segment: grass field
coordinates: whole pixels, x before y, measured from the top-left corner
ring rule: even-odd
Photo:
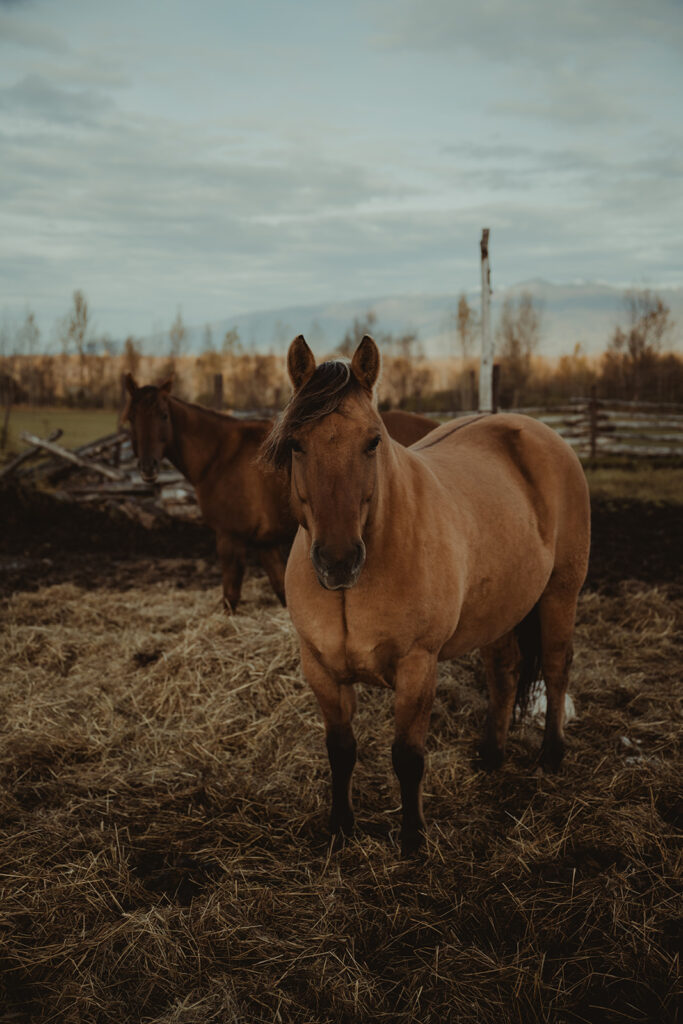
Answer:
[[[117,429],[117,413],[111,410],[85,410],[60,407],[40,407],[16,406],[11,410],[8,441],[5,452],[0,452],[0,461],[12,454],[16,454],[28,447],[21,439],[21,432],[26,431],[46,438],[54,429],[60,428],[64,431],[59,443],[68,448],[74,448],[111,433]]]
[[[680,769],[680,669],[683,605],[662,588],[625,583],[614,597],[587,592],[580,603],[572,690],[578,711],[563,774],[539,775],[534,764],[542,733],[535,723],[515,731],[503,771],[487,776],[472,759],[486,704],[477,657],[442,666],[430,734],[425,806],[431,835],[425,859],[405,862],[398,855],[399,792],[390,766],[391,700],[386,694],[360,687],[359,760],[354,783],[360,832],[340,853],[330,854],[325,841],[329,788],[323,733],[312,695],[301,679],[295,638],[286,612],[275,605],[264,577],[249,576],[242,613],[230,619],[220,610],[218,587],[173,586],[182,569],[167,562],[168,581],[119,587],[112,577],[88,591],[70,583],[17,593],[4,602],[0,657],[4,667],[0,791],[0,1020],[22,1024],[53,1021],[177,1024],[280,1022],[287,1024],[396,1024],[675,1021],[678,984]]]
[[[622,467],[594,465],[584,467],[592,498],[606,499],[627,499],[639,501],[654,501],[675,504],[683,504],[683,466],[675,467],[644,461]]]

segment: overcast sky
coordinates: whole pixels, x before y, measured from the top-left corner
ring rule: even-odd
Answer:
[[[99,3],[94,0],[0,0],[0,316],[20,319],[32,308],[46,340],[77,287],[85,291],[98,328],[118,337],[168,326],[179,308],[189,325],[252,310],[410,292],[457,292],[477,286],[480,227],[490,226],[494,283],[500,287],[539,277],[558,282],[586,279],[626,285],[683,285],[683,5],[680,0],[579,0],[556,6],[544,0],[361,0],[135,2]]]

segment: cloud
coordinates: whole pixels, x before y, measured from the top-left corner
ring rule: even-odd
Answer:
[[[638,41],[641,45],[650,38],[661,39],[663,29],[671,46],[683,35],[683,16],[677,0],[656,0],[646,5],[637,0],[603,0],[598,5],[591,0],[577,0],[573,4],[551,5],[532,0],[517,0],[513,5],[506,0],[486,0],[476,5],[456,0],[376,0],[372,5],[376,30],[373,41],[380,48],[459,53],[470,51],[488,59],[503,60],[507,65],[522,62],[555,69],[559,59],[581,60],[586,49],[591,51],[594,59],[605,58],[604,45],[619,46],[625,39]]]
[[[52,123],[57,122],[88,125],[96,124],[106,110],[111,109],[112,101],[102,94],[90,89],[62,89],[52,84],[41,75],[29,74],[13,85],[0,89],[0,109],[14,115],[18,114]]]
[[[681,130],[631,72],[636,35],[667,7],[657,2],[642,13],[628,0],[611,33],[616,0],[590,8],[582,1],[566,10],[524,0],[518,6],[490,3],[482,11],[438,0],[387,7],[351,8],[349,16],[363,74],[332,81],[341,63],[348,71],[348,49],[331,48],[326,34],[307,36],[301,45],[315,53],[314,66],[298,60],[292,80],[283,67],[283,46],[245,47],[237,29],[230,43],[236,62],[217,51],[212,33],[201,36],[195,21],[190,30],[173,6],[161,37],[150,30],[104,38],[96,4],[81,25],[79,10],[67,3],[53,23],[63,29],[73,48],[26,54],[25,44],[6,47],[9,59],[0,70],[0,289],[0,306],[40,303],[46,317],[63,313],[73,289],[82,287],[112,333],[147,332],[156,319],[171,319],[181,301],[186,322],[197,323],[239,311],[356,296],[468,288],[478,281],[478,243],[481,226],[491,226],[494,286],[544,274],[556,280],[593,276],[627,281],[644,272],[653,280],[682,273],[676,245],[682,229]],[[655,82],[675,96],[674,80],[662,70]],[[10,13],[28,30],[30,5]],[[375,50],[363,38],[374,30]]]
[[[545,4],[534,0],[487,0],[474,6],[457,0],[398,0],[389,6],[382,0],[376,0],[371,8],[376,31],[372,40],[379,51],[446,62],[456,62],[468,86],[463,102],[487,105],[490,114],[550,121],[575,129],[645,120],[660,105],[670,105],[672,83],[682,84],[680,54],[683,43],[683,8],[677,0],[654,0],[646,5],[637,0],[582,0],[562,5]]]
[[[30,5],[22,2],[10,2],[3,0],[0,4],[0,49],[13,44],[28,49],[33,49],[58,54],[66,53],[69,49],[69,44],[63,35],[50,27],[28,20],[24,17],[6,13],[5,9],[13,10],[22,7],[30,7]]]

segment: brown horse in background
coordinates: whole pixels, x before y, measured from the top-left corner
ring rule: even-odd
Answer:
[[[423,842],[425,827],[421,798],[425,741],[435,689],[437,661],[482,648],[489,690],[489,714],[480,752],[487,767],[497,767],[502,761],[515,702],[522,707],[541,666],[547,689],[547,716],[540,761],[549,770],[558,769],[564,752],[563,721],[577,599],[587,568],[590,529],[588,489],[580,463],[568,445],[552,429],[528,417],[516,415],[476,415],[445,424],[408,450],[390,440],[372,397],[381,362],[374,340],[365,336],[349,365],[334,360],[318,366],[302,336],[290,345],[288,367],[295,393],[264,449],[264,457],[290,473],[292,508],[300,525],[285,572],[288,607],[300,640],[302,669],[319,702],[325,722],[332,781],[332,833],[349,833],[354,822],[350,791],[357,747],[352,728],[356,680],[395,689],[395,737],[391,755],[403,797],[402,852],[408,855]]]
[[[216,535],[217,549],[222,569],[223,596],[227,608],[234,611],[239,603],[248,550],[255,551],[279,600],[285,605],[284,577],[285,563],[279,546],[291,544],[297,525],[289,509],[288,488],[285,473],[266,473],[257,461],[260,448],[272,427],[271,420],[241,420],[182,400],[171,395],[171,380],[159,386],[139,387],[129,373],[126,378],[129,400],[122,417],[130,422],[132,444],[143,479],[150,483],[156,479],[162,458],[166,458],[193,484],[204,520]]]
[[[436,421],[417,414],[400,410],[387,410],[380,414],[386,428],[391,438],[407,448],[420,440],[439,425]]]
[[[155,482],[162,458],[167,458],[194,486],[204,520],[215,532],[222,573],[223,594],[226,607],[234,611],[239,603],[248,550],[255,550],[278,599],[285,605],[284,575],[286,566],[279,547],[291,544],[298,525],[290,512],[288,479],[285,473],[266,471],[258,458],[260,448],[273,426],[272,420],[239,419],[171,396],[171,379],[159,386],[138,386],[130,373],[126,377],[128,401],[121,418],[130,422],[132,446],[144,481]],[[437,425],[430,419],[402,411],[383,414],[392,436],[398,436],[403,444],[409,444],[423,437]]]

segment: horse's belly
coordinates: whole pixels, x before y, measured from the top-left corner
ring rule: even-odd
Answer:
[[[457,628],[442,647],[439,656],[440,660],[456,657],[492,643],[511,630],[528,614],[543,593],[551,573],[553,564],[550,552],[539,552],[535,558],[528,558],[524,567],[505,579],[497,575],[491,578],[483,577],[474,588],[466,594],[461,610]]]

